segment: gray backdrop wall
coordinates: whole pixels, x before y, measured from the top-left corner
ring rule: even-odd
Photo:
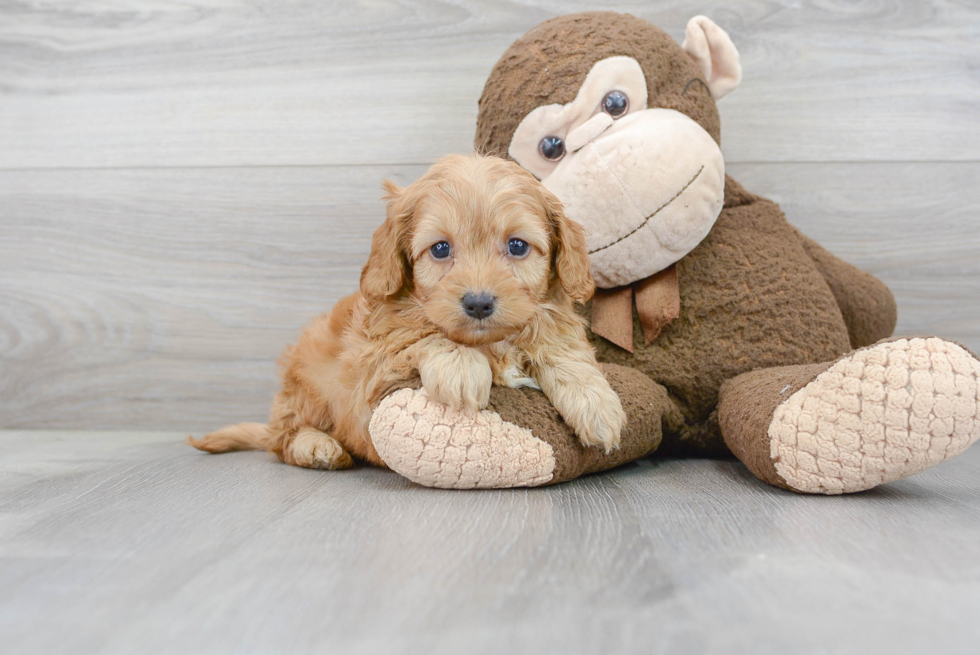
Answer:
[[[199,431],[237,420],[263,420],[275,387],[275,358],[309,318],[355,288],[371,232],[381,222],[380,179],[409,183],[443,153],[469,151],[482,81],[506,46],[532,26],[553,15],[607,6],[647,18],[682,40],[687,19],[702,12],[728,30],[742,54],[744,84],[721,102],[724,149],[731,173],[750,189],[779,201],[792,221],[835,253],[885,279],[899,299],[899,333],[945,335],[980,349],[980,10],[974,2],[891,0],[856,2],[757,1],[735,2],[439,2],[426,0],[367,3],[307,1],[77,3],[0,0],[0,428],[173,428]]]

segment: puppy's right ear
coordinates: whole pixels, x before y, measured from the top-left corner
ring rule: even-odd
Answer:
[[[388,180],[384,180],[382,184],[386,194],[381,198],[387,201],[387,219],[373,234],[371,250],[368,260],[361,273],[360,284],[361,292],[370,299],[381,300],[397,293],[405,285],[408,275],[408,264],[402,244],[405,228],[411,217],[412,208],[406,206],[403,189]]]

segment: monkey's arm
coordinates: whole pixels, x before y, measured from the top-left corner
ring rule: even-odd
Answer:
[[[893,334],[897,319],[897,308],[893,295],[885,284],[873,276],[831,254],[816,242],[797,231],[801,243],[829,285],[845,320],[852,349],[871,345]]]

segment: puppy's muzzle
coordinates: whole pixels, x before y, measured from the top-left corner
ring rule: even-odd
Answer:
[[[476,293],[468,292],[462,297],[461,304],[465,313],[469,316],[475,319],[482,320],[493,314],[495,307],[496,298],[491,294],[487,292]]]

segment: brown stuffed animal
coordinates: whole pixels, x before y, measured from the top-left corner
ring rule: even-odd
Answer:
[[[512,44],[493,69],[480,102],[475,147],[516,160],[562,200],[569,216],[586,226],[592,274],[600,288],[587,308],[598,356],[629,417],[620,450],[608,454],[582,447],[541,393],[527,389],[494,389],[488,409],[475,416],[444,411],[419,390],[403,389],[383,400],[372,420],[372,437],[380,454],[393,469],[424,485],[462,488],[528,486],[557,482],[618,465],[654,451],[713,455],[732,452],[765,482],[800,492],[832,494],[860,491],[916,473],[962,452],[980,436],[980,361],[964,347],[938,338],[891,339],[897,310],[890,291],[878,280],[835,257],[791,226],[775,203],[749,193],[724,173],[716,100],[736,87],[741,75],[737,51],[726,33],[704,16],[691,19],[683,46],[655,26],[629,15],[597,12],[558,17],[543,23]]]

